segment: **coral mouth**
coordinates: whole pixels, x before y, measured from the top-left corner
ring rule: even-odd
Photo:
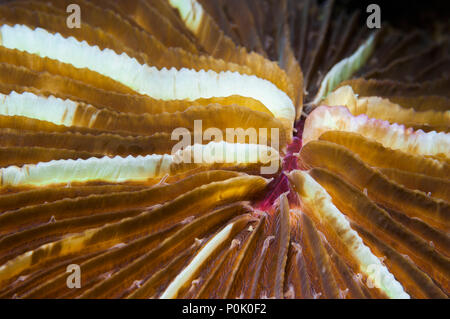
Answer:
[[[279,198],[282,194],[286,194],[289,204],[293,207],[298,206],[298,196],[293,193],[287,174],[294,170],[298,170],[298,155],[302,146],[302,134],[305,121],[302,119],[295,124],[296,130],[292,142],[287,145],[285,155],[282,160],[281,169],[280,173],[267,185],[267,192],[263,200],[255,204],[255,208],[262,210],[269,210]]]

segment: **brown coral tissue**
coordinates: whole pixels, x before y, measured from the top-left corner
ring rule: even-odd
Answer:
[[[334,299],[389,298],[447,298],[450,294],[450,21],[441,10],[417,9],[414,14],[400,13],[404,8],[356,1],[274,0],[0,0],[0,298],[178,298],[189,299],[330,298]]]

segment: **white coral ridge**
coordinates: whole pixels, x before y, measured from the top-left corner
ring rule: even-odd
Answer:
[[[175,278],[161,295],[160,299],[171,299],[176,298],[179,290],[190,281],[201,266],[220,246],[224,242],[230,237],[234,224],[234,223],[228,225],[212,238],[208,242],[196,255],[192,261],[184,268],[182,272],[175,277]]]
[[[388,121],[392,123],[426,123],[432,125],[439,125],[442,123],[450,123],[450,110],[444,111],[427,110],[425,111],[417,111],[413,108],[406,108],[398,104],[392,102],[388,99],[376,96],[364,97],[358,98],[358,95],[354,93],[353,89],[350,85],[345,85],[330,93],[324,101],[324,105],[331,106],[346,106],[353,115],[365,114],[370,117]]]
[[[141,181],[153,178],[161,177],[169,173],[172,160],[171,155],[150,155],[134,157],[130,156],[123,158],[119,156],[112,158],[109,157],[72,160],[58,160],[32,165],[26,165],[21,168],[14,166],[1,169],[2,185],[9,185],[13,186],[24,185],[34,185],[38,186],[52,184],[61,184],[75,182],[84,182],[94,180],[98,180],[114,182],[124,182],[130,180]]]
[[[51,122],[58,125],[72,126],[78,103],[68,100],[64,100],[52,96],[46,97],[38,96],[32,93],[26,92],[20,94],[13,91],[8,95],[0,94],[0,115],[15,116],[20,116]]]
[[[342,60],[333,67],[326,75],[322,81],[321,85],[317,94],[313,102],[316,105],[332,91],[337,85],[343,81],[348,79],[365,64],[371,55],[375,47],[375,34],[371,34],[367,40],[350,56]]]
[[[313,140],[317,140],[324,132],[335,130],[358,133],[370,139],[374,139],[386,147],[420,155],[450,156],[450,134],[442,132],[425,132],[421,130],[414,131],[412,128],[407,128],[403,125],[395,124],[391,124],[387,121],[370,118],[363,114],[354,117],[345,106],[320,106],[313,111],[306,120],[303,136],[303,140],[305,144]]]
[[[0,28],[1,45],[11,49],[16,49],[70,64],[78,68],[87,68],[109,77],[131,88],[140,93],[162,100],[184,100],[193,101],[201,98],[224,97],[235,95],[251,98],[259,101],[267,107],[276,118],[283,118],[294,122],[295,110],[293,103],[286,93],[279,89],[271,82],[253,75],[247,75],[229,71],[217,73],[211,70],[202,70],[198,71],[184,68],[178,70],[174,68],[159,70],[155,67],[140,64],[135,58],[131,58],[125,53],[119,54],[108,48],[102,50],[97,46],[91,46],[85,41],[81,42],[72,37],[65,38],[58,33],[53,34],[41,28],[31,29],[23,25],[8,26],[3,24]]]
[[[224,142],[211,142],[206,145],[197,144],[193,147],[188,147],[184,150],[179,151],[172,155],[166,154],[162,155],[130,156],[125,158],[118,156],[111,158],[110,157],[70,160],[55,160],[21,167],[13,166],[0,169],[0,185],[16,186],[23,185],[31,185],[40,186],[52,184],[64,184],[74,182],[83,182],[99,180],[110,182],[143,181],[153,178],[161,178],[171,173],[171,165],[175,163],[195,163],[192,157],[194,148],[198,152],[200,160],[196,163],[206,164],[221,163],[233,163],[237,164],[254,163],[266,163],[280,160],[276,149],[262,145],[246,144],[235,144]]]
[[[358,262],[361,272],[365,274],[375,286],[382,290],[391,298],[408,298],[410,297],[404,290],[402,286],[388,270],[363,242],[357,232],[352,229],[349,222],[343,213],[333,204],[332,199],[325,189],[310,176],[307,172],[301,171],[293,171],[293,175],[292,180],[300,185],[296,186],[302,190],[302,201],[307,205],[311,206],[313,211],[321,221],[330,225]]]
[[[204,11],[202,6],[195,0],[168,0],[171,6],[177,9],[182,19],[185,23],[189,30],[196,34],[198,33],[201,25],[202,20],[204,16]]]

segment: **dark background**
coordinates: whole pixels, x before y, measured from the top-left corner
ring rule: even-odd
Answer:
[[[447,25],[450,25],[450,0],[400,0],[341,0],[335,0],[336,5],[342,7],[347,11],[359,10],[362,14],[361,19],[365,20],[367,18],[366,11],[367,6],[372,3],[378,4],[381,9],[381,15],[382,23],[387,23],[401,29],[408,30],[412,27],[416,27],[422,29],[431,29],[436,22],[441,22]]]
[[[407,30],[412,27],[424,29],[429,29],[437,21],[450,25],[450,0],[335,0],[335,5],[341,7],[349,12],[356,10],[362,12],[361,19],[364,23],[368,15],[365,15],[367,6],[372,3],[380,5],[382,22],[388,23],[396,27]],[[15,0],[0,0],[1,3]],[[326,0],[317,0],[323,2]],[[76,4],[76,0],[72,1]],[[106,2],[110,0],[103,0]]]

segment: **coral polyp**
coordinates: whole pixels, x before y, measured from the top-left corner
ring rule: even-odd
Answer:
[[[68,17],[69,0],[0,1],[0,298],[448,298],[450,291],[450,116],[449,39],[444,26],[437,27],[433,35],[423,30],[408,32],[386,25],[380,30],[361,26],[357,12],[348,12],[332,1],[298,0],[77,0],[78,20]],[[69,267],[78,267],[82,281],[75,289],[68,284]]]

